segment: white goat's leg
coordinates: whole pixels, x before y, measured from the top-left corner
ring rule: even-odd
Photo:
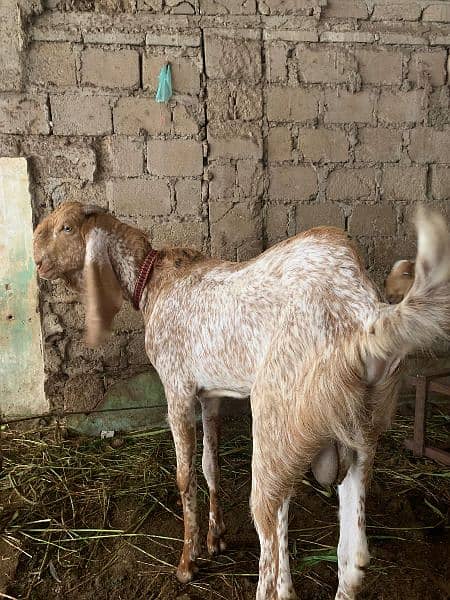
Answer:
[[[283,398],[279,398],[278,389],[272,390],[262,381],[255,385],[251,395],[253,444],[252,463],[252,486],[250,502],[252,514],[260,543],[259,578],[256,596],[256,600],[292,600],[296,598],[292,583],[289,564],[288,541],[288,514],[290,498],[293,486],[293,474],[303,470],[306,465],[298,464],[298,453],[293,453],[289,445],[292,436],[288,421],[283,413]]]
[[[269,501],[258,502],[259,493],[253,486],[252,491],[252,512],[260,543],[259,577],[256,600],[295,600],[297,596],[294,591],[290,572],[288,546],[288,518],[289,496],[277,503]]]
[[[259,572],[259,576],[256,596],[256,600],[277,600],[277,577],[279,556],[278,555],[277,530],[276,514],[269,503],[264,501],[263,491],[258,488],[253,475],[252,482],[251,505],[252,515],[258,535],[260,544]]]
[[[261,431],[255,419],[253,429],[254,441],[252,463],[252,487],[250,503],[255,526],[259,537],[260,545],[259,576],[256,600],[294,600],[296,596],[293,589],[289,565],[288,542],[288,514],[290,495],[285,491],[290,489],[291,485],[285,485],[283,478],[282,469],[274,470],[276,466],[271,462],[270,448],[274,448],[275,441],[270,439],[271,435],[264,436],[266,444],[261,444]]]
[[[278,510],[277,517],[278,556],[279,560],[279,564],[277,582],[277,592],[279,600],[295,600],[296,596],[293,586],[292,581],[289,561],[288,538],[288,518],[290,497],[286,497]]]
[[[186,398],[174,397],[166,391],[168,406],[168,415],[175,445],[177,464],[177,482],[182,502],[184,521],[184,545],[177,572],[177,577],[181,583],[189,582],[193,577],[197,569],[195,561],[199,553],[197,511],[197,486],[195,466],[196,436],[194,398]]]
[[[335,600],[354,600],[364,575],[364,569],[368,566],[370,558],[368,550],[365,528],[365,500],[366,488],[370,473],[372,460],[369,456],[358,453],[357,458],[350,466],[344,479],[338,487],[339,499],[340,536],[338,546],[338,562],[339,584]]]
[[[225,530],[222,511],[218,498],[220,473],[218,457],[218,450],[220,434],[220,418],[219,414],[220,402],[219,398],[208,399],[202,400],[203,446],[202,466],[204,475],[208,486],[210,497],[209,526],[207,541],[207,547],[210,555],[215,555],[226,549],[226,547],[223,537]]]

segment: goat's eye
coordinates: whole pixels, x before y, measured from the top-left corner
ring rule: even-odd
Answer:
[[[68,225],[64,225],[62,229],[64,232],[68,233],[72,231],[72,227]]]

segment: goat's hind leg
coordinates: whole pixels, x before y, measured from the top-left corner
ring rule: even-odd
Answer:
[[[195,397],[181,398],[172,394],[166,390],[168,406],[168,417],[174,441],[177,461],[177,482],[182,502],[184,522],[184,541],[182,553],[177,571],[177,577],[180,582],[185,583],[191,581],[197,569],[195,562],[199,552],[197,513],[197,486],[195,464],[196,442],[195,409]]]
[[[365,496],[373,459],[373,452],[371,451],[366,454],[358,452],[349,468],[343,482],[338,486],[339,500],[340,535],[338,546],[338,562],[339,584],[335,600],[355,600],[357,592],[361,585],[365,569],[368,565],[370,559],[365,530]]]
[[[203,444],[202,468],[208,486],[210,497],[209,526],[207,541],[207,547],[210,555],[215,555],[225,550],[226,546],[223,537],[225,530],[222,511],[219,502],[219,482],[220,474],[218,456],[218,450],[220,435],[220,418],[219,414],[220,402],[220,398],[202,399]]]
[[[295,600],[296,596],[293,588],[289,563],[288,540],[288,513],[292,484],[291,475],[286,469],[289,452],[283,446],[283,436],[271,424],[267,414],[261,416],[257,415],[258,409],[252,398],[252,406],[254,418],[253,425],[252,487],[251,498],[251,509],[260,542],[259,578],[256,600]]]
[[[253,484],[251,505],[252,513],[260,543],[259,577],[256,600],[293,600],[297,598],[293,588],[289,564],[288,541],[288,512],[290,498],[288,494],[281,500],[269,500],[261,498],[261,493]]]
[[[277,592],[279,600],[295,600],[297,597],[294,590],[292,582],[289,559],[288,538],[288,514],[289,510],[290,496],[286,496],[277,512],[277,527],[278,549],[278,556],[279,562],[277,582]]]

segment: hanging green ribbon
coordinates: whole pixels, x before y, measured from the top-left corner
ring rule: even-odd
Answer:
[[[171,69],[170,64],[166,63],[161,69],[159,75],[159,80],[155,100],[160,103],[168,102],[172,95],[172,84]]]

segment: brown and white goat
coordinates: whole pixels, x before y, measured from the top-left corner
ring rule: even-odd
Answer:
[[[388,427],[394,410],[402,360],[407,353],[419,347],[429,347],[436,338],[444,337],[450,322],[450,246],[446,225],[439,215],[421,212],[417,218],[418,248],[415,282],[400,305],[382,304],[347,233],[334,228],[314,228],[274,246],[255,259],[239,264],[206,258],[194,251],[175,249],[161,251],[139,304],[145,323],[145,343],[148,357],[159,373],[165,389],[177,458],[177,479],[184,511],[184,545],[177,573],[181,582],[192,579],[199,550],[196,504],[196,434],[194,408],[197,399],[202,403],[204,434],[203,468],[211,496],[207,548],[212,554],[224,548],[224,525],[218,497],[218,398],[251,396],[253,423],[253,444],[251,509],[260,541],[260,560],[257,599],[284,600],[295,598],[289,567],[287,531],[289,501],[295,485],[318,455],[326,458],[333,446],[339,450],[340,537],[338,546],[339,584],[336,599],[354,599],[369,558],[365,532],[365,497],[378,437]],[[124,297],[131,299],[141,266],[151,246],[144,234],[98,209],[67,202],[45,218],[35,231],[35,258],[40,276],[51,279],[61,278],[83,293],[86,309],[87,341],[93,345],[103,340]]]

